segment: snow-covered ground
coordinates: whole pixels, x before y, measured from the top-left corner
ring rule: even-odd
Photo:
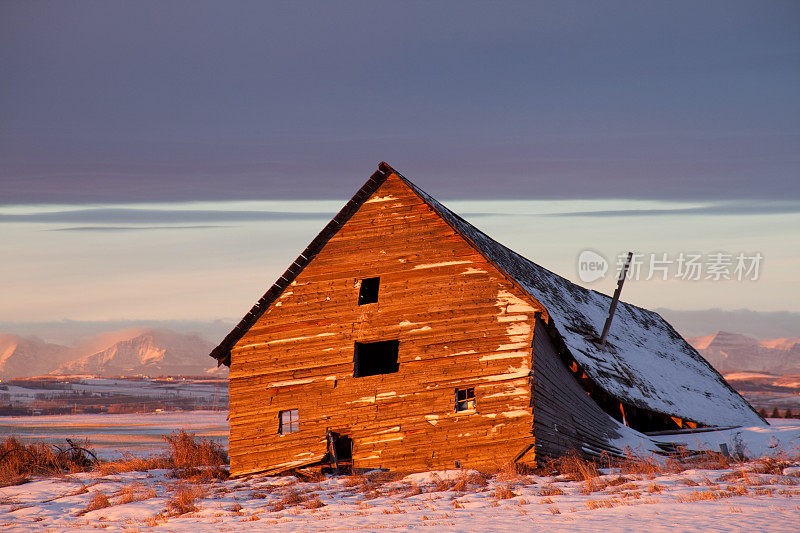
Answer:
[[[302,481],[290,476],[276,477],[258,476],[201,483],[172,478],[166,469],[103,475],[100,471],[34,479],[25,484],[0,488],[0,531],[79,531],[99,528],[122,531],[231,531],[235,530],[286,531],[414,530],[447,531],[788,531],[800,531],[800,421],[778,420],[771,426],[658,437],[697,449],[716,450],[725,442],[733,452],[738,441],[747,454],[795,457],[789,462],[766,468],[764,462],[739,463],[722,470],[689,469],[680,473],[632,473],[614,469],[588,481],[568,481],[564,477],[499,474],[487,477],[472,471],[457,470],[414,474],[399,478],[387,473],[323,478],[318,481]],[[2,420],[1,424],[15,423],[18,428],[51,428],[53,436],[101,434],[99,427],[128,436],[146,435],[160,440],[159,435],[183,428],[202,436],[226,429],[225,412],[190,412],[137,415],[82,415]],[[182,511],[175,504],[182,493],[184,497]],[[99,508],[87,511],[95,500]]]
[[[102,476],[98,473],[76,474],[0,489],[0,530],[21,532],[35,530],[70,531],[98,529],[137,531],[314,531],[391,530],[468,531],[745,531],[796,532],[800,523],[800,468],[782,468],[780,474],[736,473],[753,465],[743,465],[731,470],[692,470],[677,474],[648,476],[643,474],[605,475],[588,482],[562,481],[555,477],[498,475],[487,480],[472,472],[450,471],[416,474],[394,481],[383,481],[367,476],[328,478],[318,482],[301,482],[293,477],[255,477],[196,485],[169,478],[166,470]],[[180,516],[169,504],[181,490],[195,493],[194,509]],[[107,496],[110,506],[83,513],[98,492]],[[460,475],[466,481],[462,487],[454,486]]]
[[[0,439],[12,435],[28,441],[36,440],[63,445],[65,438],[88,439],[92,447],[101,457],[112,458],[128,453],[139,456],[163,452],[167,448],[162,436],[183,429],[200,437],[218,442],[227,450],[228,428],[227,411],[202,411],[119,414],[90,414],[14,417],[0,416]]]

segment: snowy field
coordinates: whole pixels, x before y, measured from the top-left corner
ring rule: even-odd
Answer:
[[[76,474],[0,489],[0,528],[6,531],[77,531],[101,528],[114,531],[355,531],[393,530],[464,531],[578,531],[595,532],[646,531],[739,531],[796,532],[800,523],[800,467],[784,467],[776,474],[753,473],[758,465],[745,464],[726,470],[692,470],[670,475],[624,474],[603,475],[589,482],[563,481],[557,477],[498,475],[488,479],[474,472],[449,471],[414,474],[398,480],[382,480],[380,476],[329,477],[318,482],[301,482],[293,477],[255,477],[194,485],[170,478],[165,470],[108,475]],[[85,512],[98,492],[108,497],[107,507]]]
[[[17,417],[0,417],[0,439],[10,436],[16,436],[29,441],[38,440],[54,444],[65,444],[64,438],[88,439],[94,451],[103,458],[113,459],[127,452],[137,456],[150,455],[163,452],[167,447],[161,436],[183,429],[200,437],[218,442],[227,450],[228,434],[227,411],[189,411],[134,414],[89,414]]]
[[[680,442],[692,448],[717,450],[722,442],[734,450],[738,442],[747,454],[783,457],[782,462],[758,461],[735,463],[722,469],[690,469],[676,474],[666,470],[601,470],[599,477],[570,480],[563,476],[496,474],[488,477],[473,471],[454,470],[397,476],[387,473],[322,478],[306,482],[290,476],[274,477],[261,476],[201,482],[174,478],[168,470],[103,474],[99,471],[33,479],[28,483],[0,488],[0,531],[85,531],[99,528],[115,531],[371,531],[378,530],[481,531],[702,531],[733,531],[798,532],[800,524],[800,423],[777,419],[772,427],[748,428],[658,438]],[[147,437],[160,444],[160,435],[182,428],[206,437],[228,432],[224,412],[188,412],[139,415],[89,415],[4,419],[1,423],[40,438],[62,438],[69,435],[110,440],[114,437],[130,449],[145,449],[130,442]],[[103,455],[113,456],[111,444]]]

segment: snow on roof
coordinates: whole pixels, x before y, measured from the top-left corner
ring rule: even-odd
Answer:
[[[642,408],[714,426],[742,425],[748,426],[765,424],[762,419],[743,398],[728,385],[720,374],[657,313],[620,301],[612,323],[605,348],[595,343],[607,316],[611,300],[609,296],[581,287],[527,259],[497,242],[445,207],[400,174],[395,172],[457,231],[469,240],[498,267],[509,275],[533,298],[543,305],[572,355],[594,382],[620,400]]]

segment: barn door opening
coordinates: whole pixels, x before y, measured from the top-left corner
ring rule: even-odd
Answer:
[[[352,474],[353,469],[352,452],[353,443],[350,435],[338,432],[328,430],[327,434],[328,454],[331,471],[335,474]]]

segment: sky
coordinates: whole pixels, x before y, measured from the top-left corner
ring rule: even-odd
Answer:
[[[233,319],[244,313],[383,160],[495,238],[546,267],[578,282],[577,257],[586,248],[601,253],[613,264],[615,255],[626,250],[677,257],[680,253],[764,255],[758,281],[631,281],[622,298],[647,307],[800,312],[800,57],[800,3],[792,1],[658,2],[148,2],[4,2],[0,3],[0,239],[2,243],[0,320]],[[585,286],[613,292],[613,275]]]

